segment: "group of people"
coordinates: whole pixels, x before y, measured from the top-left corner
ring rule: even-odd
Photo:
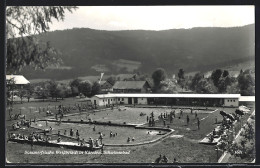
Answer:
[[[150,115],[150,116],[151,117],[147,116],[147,121],[150,127],[151,126],[155,126],[154,112],[153,111]]]
[[[33,142],[34,141],[44,141],[48,142],[51,138],[48,136],[42,136],[41,134],[33,132],[34,133],[30,133],[27,137],[25,134],[20,134],[10,133],[9,136],[10,139],[18,139],[18,138],[22,140],[28,140]]]
[[[130,141],[131,143],[131,138],[129,136],[127,139],[128,144]],[[136,138],[132,137],[132,141],[135,141],[135,139]]]
[[[169,163],[169,160],[165,155],[163,156],[160,154],[158,158],[156,158],[155,163]],[[173,163],[178,163],[176,158],[174,158],[173,161]]]

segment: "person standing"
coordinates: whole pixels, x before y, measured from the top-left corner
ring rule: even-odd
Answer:
[[[200,130],[200,121],[198,117],[197,120],[198,130]]]

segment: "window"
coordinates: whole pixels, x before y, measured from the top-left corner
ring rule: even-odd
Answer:
[[[228,102],[230,101],[228,100],[227,100]]]
[[[143,100],[143,98],[140,99]]]
[[[122,98],[122,101],[124,101],[124,98]]]
[[[104,103],[104,100],[103,101]]]
[[[112,102],[112,99],[111,100]]]
[[[120,98],[118,98],[118,101],[120,101]]]

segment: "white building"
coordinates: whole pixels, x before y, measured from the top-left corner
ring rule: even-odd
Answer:
[[[217,106],[234,107],[238,107],[239,103],[240,94],[150,94],[142,93],[144,94],[138,93],[136,94],[110,94],[96,95],[91,98],[90,99],[92,104],[94,105],[103,106],[115,104],[127,104],[125,105],[133,104],[131,105],[137,104],[148,105],[152,104],[157,105],[175,105],[206,106]]]

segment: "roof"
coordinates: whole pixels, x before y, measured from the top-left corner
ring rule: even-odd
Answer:
[[[100,81],[99,84],[102,85],[106,83],[106,81]]]
[[[6,75],[6,80],[12,80],[10,79],[14,78],[15,84],[26,85],[24,84],[29,84],[30,82],[22,75]]]
[[[151,94],[147,93],[139,94],[141,93],[137,93],[135,94],[111,94],[95,95],[95,97],[102,98],[106,98],[123,97],[132,97],[149,98],[240,98],[240,94]]]
[[[113,88],[116,89],[142,89],[146,82],[147,81],[118,81],[114,84]]]
[[[243,101],[248,102],[246,101],[253,102],[255,101],[255,96],[241,96],[239,99],[239,101]]]

